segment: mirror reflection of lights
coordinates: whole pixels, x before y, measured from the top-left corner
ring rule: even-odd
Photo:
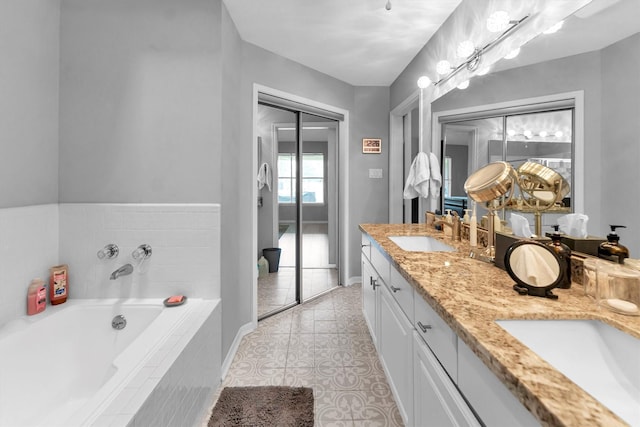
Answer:
[[[518,56],[520,52],[520,48],[517,48],[513,50],[506,55],[505,54],[504,59],[512,59]]]
[[[516,134],[515,130],[511,129],[508,129],[507,132],[508,136],[512,137],[516,135]]]
[[[459,89],[463,90],[469,87],[470,82],[468,81],[470,80],[466,80],[462,82],[456,87]]]
[[[540,131],[539,134],[540,137],[544,138],[548,136],[548,133],[545,131]]]
[[[491,68],[487,66],[479,69],[475,72],[475,75],[479,76],[483,76],[489,73],[490,69]]]
[[[533,134],[531,130],[525,130],[523,133],[524,136],[529,139],[530,138],[534,135]]]
[[[560,21],[542,33],[545,34],[551,34],[555,33],[561,29],[563,25],[564,21]]]
[[[554,135],[557,138],[562,138],[564,135],[565,134],[561,131],[556,131]]]

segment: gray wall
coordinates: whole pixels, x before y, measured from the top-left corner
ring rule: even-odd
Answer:
[[[178,3],[172,0],[63,0],[60,27],[60,202],[220,202],[221,132],[221,1],[190,0]]]
[[[637,216],[640,211],[640,200],[638,186],[640,180],[640,32],[628,38],[602,50],[602,130],[599,155],[602,163],[601,176],[603,183],[603,188],[601,201],[603,226],[607,224],[623,224],[629,228],[618,230],[622,244],[628,247],[632,258],[640,258],[640,223]]]
[[[0,208],[24,206],[39,204],[58,203],[58,85],[59,69],[58,65],[59,51],[59,0],[3,0],[0,4],[0,26],[3,35],[0,39],[0,50],[3,60],[0,70],[0,157],[3,161],[0,170]]]

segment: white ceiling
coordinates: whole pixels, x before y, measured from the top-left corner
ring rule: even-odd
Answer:
[[[356,86],[390,86],[393,82],[459,4],[461,0],[391,0],[391,11],[385,9],[386,0],[223,0],[243,40]],[[640,31],[640,0],[595,0],[568,20],[562,30],[551,37],[538,37],[524,46],[521,55],[513,61],[499,61],[494,70],[510,68],[599,49]]]

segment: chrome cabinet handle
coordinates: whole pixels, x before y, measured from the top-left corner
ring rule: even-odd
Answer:
[[[371,244],[362,244],[361,247],[366,247],[371,246]]]
[[[395,294],[396,292],[401,290],[402,289],[397,287],[391,286],[390,287],[391,289]]]
[[[426,334],[427,330],[432,329],[432,326],[430,325],[423,325],[419,320],[417,324],[424,334],[425,332]]]

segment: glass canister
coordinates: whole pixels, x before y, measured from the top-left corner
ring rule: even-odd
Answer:
[[[640,271],[614,264],[604,267],[602,263],[598,267],[596,299],[599,306],[621,314],[633,316],[640,316]]]
[[[591,297],[595,299],[597,290],[597,271],[599,260],[594,258],[588,258],[583,260],[583,284],[585,295]]]

